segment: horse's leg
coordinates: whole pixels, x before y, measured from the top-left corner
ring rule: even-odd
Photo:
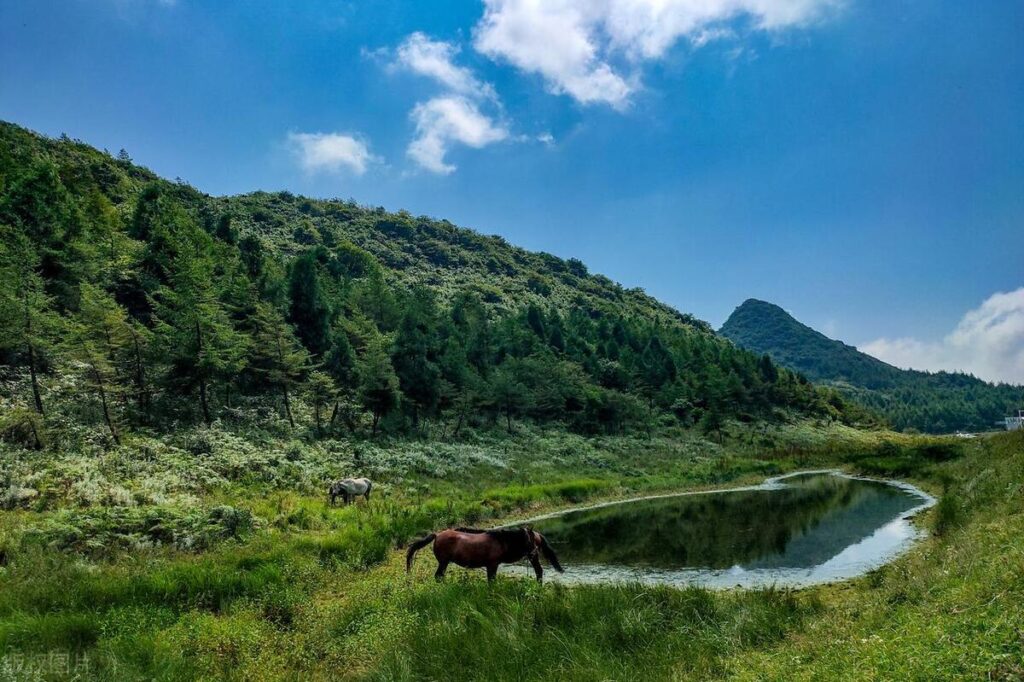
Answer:
[[[448,561],[444,561],[438,560],[438,566],[435,572],[435,579],[439,581],[443,580],[447,568],[449,563]]]
[[[535,571],[537,581],[542,583],[543,579],[543,569],[539,559],[536,555],[530,556],[530,561]]]
[[[489,564],[487,567],[487,578],[489,582],[493,581],[495,579],[498,569],[498,564]]]

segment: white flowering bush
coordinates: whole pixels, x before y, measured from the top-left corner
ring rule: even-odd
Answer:
[[[0,492],[0,508],[5,509],[14,509],[22,506],[35,499],[38,495],[38,491],[34,489],[16,484],[10,484],[6,489]]]
[[[207,509],[200,508],[185,510],[174,507],[107,507],[91,510],[62,510],[46,517],[42,522],[25,531],[21,542],[28,544],[40,544],[50,549],[77,552],[94,556],[106,555],[120,549],[137,549],[167,546],[185,550],[205,549],[218,542],[231,539],[242,540],[259,527],[259,521],[247,510],[224,505]]]

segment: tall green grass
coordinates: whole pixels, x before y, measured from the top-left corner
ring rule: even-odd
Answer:
[[[79,651],[88,653],[91,667],[84,679],[489,679],[844,679],[852,676],[878,679],[1011,678],[1022,675],[1024,616],[1012,606],[1024,599],[1024,503],[1024,435],[979,440],[958,451],[915,448],[913,440],[896,439],[900,449],[878,452],[879,442],[802,460],[831,466],[845,459],[865,472],[886,456],[913,463],[910,472],[926,486],[944,487],[943,500],[924,520],[938,534],[908,556],[862,580],[838,588],[721,592],[642,587],[545,585],[504,575],[492,586],[476,573],[453,569],[444,583],[434,583],[426,561],[408,578],[394,549],[426,530],[459,523],[489,523],[506,517],[667,484],[715,485],[718,478],[761,476],[794,467],[797,459],[769,461],[741,453],[692,458],[664,468],[637,469],[635,451],[626,448],[609,467],[640,472],[638,476],[579,477],[569,467],[562,478],[466,489],[460,495],[382,496],[370,503],[329,509],[321,498],[286,492],[252,500],[250,511],[264,521],[257,533],[212,544],[201,553],[166,548],[114,552],[93,561],[33,543],[4,542],[9,561],[0,571],[0,651],[36,652]]]
[[[703,678],[721,673],[724,658],[778,640],[820,609],[815,599],[783,591],[747,592],[723,595],[700,589],[647,588],[636,585],[564,587],[558,584],[542,588],[529,581],[508,580],[489,586],[478,581],[462,581],[439,585],[427,584],[402,595],[396,607],[414,615],[416,626],[388,646],[373,677],[377,679],[474,679],[478,680],[617,679],[651,679],[664,677],[668,672]]]

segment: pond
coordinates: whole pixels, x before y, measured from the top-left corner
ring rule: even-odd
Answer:
[[[909,518],[936,501],[911,485],[852,477],[836,472],[806,472],[767,480],[761,485],[728,490],[658,496],[572,510],[529,520],[555,548],[567,570],[566,574],[545,573],[553,579],[569,582],[635,581],[648,584],[693,585],[716,587],[804,586],[848,579],[883,565],[905,551],[920,535]]]

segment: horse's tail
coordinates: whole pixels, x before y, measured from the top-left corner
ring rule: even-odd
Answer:
[[[543,536],[541,536],[541,550],[545,557],[557,572],[563,573],[564,569],[560,564],[558,559],[554,551]]]
[[[407,551],[406,568],[407,574],[410,570],[413,562],[414,556],[418,550],[430,544],[435,538],[436,534],[432,533],[422,538],[411,543]]]

